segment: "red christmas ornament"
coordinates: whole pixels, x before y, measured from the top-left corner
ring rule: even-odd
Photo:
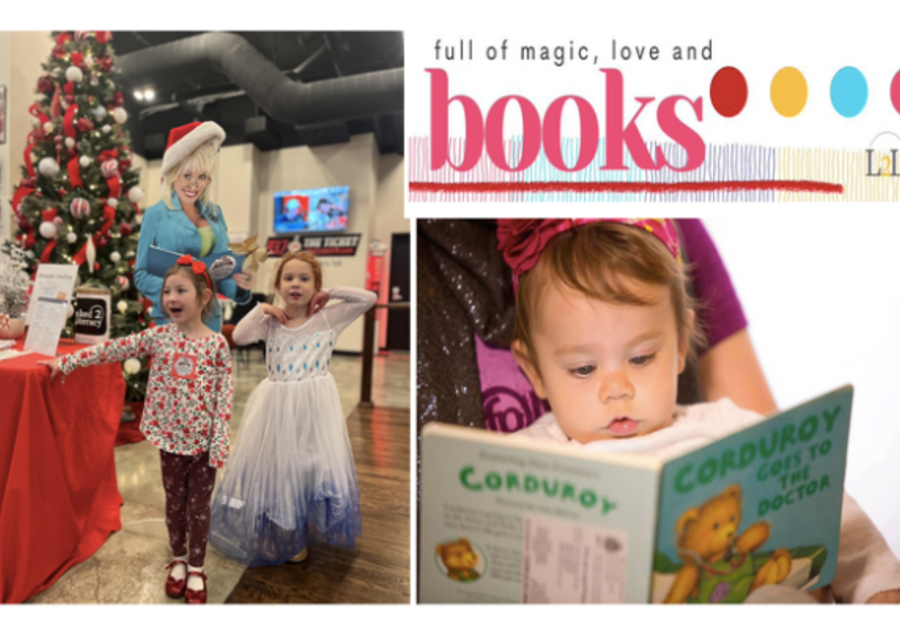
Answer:
[[[130,283],[127,277],[121,275],[116,277],[116,281],[123,291],[128,290]]]
[[[67,32],[61,32],[55,37],[55,41],[58,46],[61,46],[67,42],[73,40],[72,34]]]
[[[103,71],[108,72],[112,69],[112,59],[105,54],[97,59],[95,65]]]
[[[44,73],[38,78],[37,88],[39,92],[49,92],[53,90],[55,85],[53,79],[49,73]]]
[[[113,39],[112,35],[110,31],[95,31],[95,37],[99,43],[107,43]]]
[[[86,39],[90,36],[91,32],[92,31],[75,31],[74,36],[76,41],[82,41]]]
[[[101,237],[98,242],[98,246],[103,247],[107,245],[108,244],[108,240],[105,238]]]
[[[61,59],[64,57],[65,53],[63,47],[58,45],[53,48],[51,52],[52,56]]]
[[[133,229],[130,223],[124,222],[119,225],[119,231],[122,236],[126,236],[132,235]]]
[[[77,129],[83,133],[89,132],[94,129],[94,124],[89,120],[85,118],[79,118],[76,123]]]
[[[95,272],[100,270],[100,265],[99,263],[95,263],[94,266],[94,272]]]
[[[82,53],[78,52],[74,52],[70,54],[70,59],[73,65],[84,71],[86,67]]]
[[[112,104],[116,107],[121,107],[124,103],[124,99],[121,92],[117,92],[114,96],[112,100]]]
[[[42,211],[41,215],[43,221],[53,221],[53,219],[57,217],[57,213],[55,208],[51,208],[46,210]]]

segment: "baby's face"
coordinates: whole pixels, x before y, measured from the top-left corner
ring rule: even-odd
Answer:
[[[568,437],[582,443],[648,434],[672,424],[676,401],[678,376],[685,366],[686,344],[679,334],[669,291],[663,287],[635,283],[629,287],[648,302],[648,306],[615,305],[590,298],[578,292],[551,283],[544,291],[531,333],[538,370],[523,360],[521,352],[516,353],[539,396],[548,399],[560,427]]]

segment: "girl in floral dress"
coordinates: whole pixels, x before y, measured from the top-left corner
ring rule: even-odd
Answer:
[[[166,521],[174,559],[168,568],[166,591],[170,597],[185,597],[187,603],[205,603],[207,598],[206,579],[203,569],[210,523],[210,500],[214,487],[216,469],[224,467],[229,447],[233,387],[229,346],[224,337],[208,328],[202,320],[209,313],[216,288],[203,263],[185,255],[165,275],[159,303],[172,323],[151,328],[127,337],[106,342],[54,360],[38,362],[51,368],[51,379],[59,372],[67,375],[77,368],[142,356],[153,356],[145,406],[140,428],[145,438],[160,450],[163,480],[166,496]]]

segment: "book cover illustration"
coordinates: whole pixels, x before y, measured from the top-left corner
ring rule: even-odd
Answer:
[[[653,571],[653,602],[732,603],[747,601],[757,589],[771,584],[807,590],[830,584],[836,567],[853,388],[847,386],[666,463],[662,475],[659,525]]]

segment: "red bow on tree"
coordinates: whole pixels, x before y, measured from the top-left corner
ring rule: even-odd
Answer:
[[[206,272],[206,266],[204,262],[193,259],[190,255],[186,254],[177,259],[177,265],[189,266],[195,275],[203,275],[206,280],[208,285],[212,289],[209,277]]]

